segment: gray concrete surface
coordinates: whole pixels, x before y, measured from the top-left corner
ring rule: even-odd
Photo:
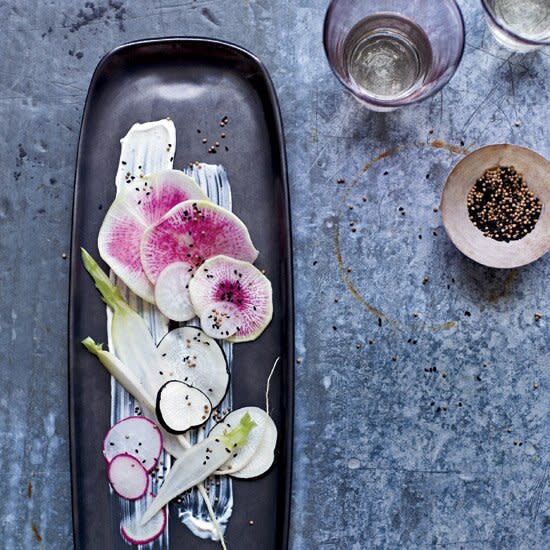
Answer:
[[[287,136],[295,250],[297,333],[295,465],[291,547],[296,550],[358,550],[374,548],[541,549],[550,548],[549,465],[549,301],[550,256],[524,269],[499,272],[480,267],[461,256],[444,235],[437,206],[445,176],[466,149],[503,141],[531,146],[549,158],[550,52],[515,55],[497,46],[486,30],[478,1],[461,0],[469,33],[462,66],[445,90],[419,106],[384,115],[366,112],[341,89],[326,65],[320,39],[325,0],[22,0],[0,2],[0,165],[4,171],[0,197],[0,461],[3,466],[0,506],[0,547],[14,549],[71,547],[66,350],[69,236],[74,166],[79,124],[88,82],[99,58],[119,43],[145,37],[176,35],[213,36],[237,42],[258,54],[270,69],[281,103]],[[398,148],[393,153],[363,170],[381,152]]]

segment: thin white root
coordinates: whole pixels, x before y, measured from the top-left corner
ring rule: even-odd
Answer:
[[[211,504],[209,495],[205,488],[202,482],[197,485],[198,490],[201,495],[203,499],[205,504],[219,541],[221,545],[223,550],[227,550],[227,548],[224,537]],[[182,447],[189,450],[192,446],[184,435],[176,437]]]
[[[277,357],[274,363],[270,373],[267,380],[265,397],[266,399],[266,411],[269,416],[269,395],[270,385],[271,379],[277,366],[280,359],[280,357],[281,356]]]

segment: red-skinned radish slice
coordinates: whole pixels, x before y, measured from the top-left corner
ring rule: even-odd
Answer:
[[[248,413],[257,426],[251,432],[247,440],[236,457],[232,457],[215,473],[230,475],[243,478],[256,477],[264,473],[271,467],[274,459],[274,450],[277,437],[277,430],[273,421],[266,411],[257,407],[244,407],[229,414],[209,432],[209,437],[219,438],[225,433],[230,431],[233,427],[238,425],[244,414]]]
[[[199,390],[179,380],[171,380],[162,386],[158,392],[156,406],[156,414],[160,423],[169,433],[178,434],[182,434],[194,427],[198,427],[206,422],[210,416],[212,408],[211,404],[207,396]]]
[[[126,519],[121,522],[120,529],[122,537],[129,543],[135,545],[143,545],[152,542],[162,535],[166,526],[168,517],[166,507],[163,507],[144,524],[140,523],[140,516],[135,514]]]
[[[162,314],[173,321],[182,322],[192,319],[195,315],[193,307],[191,303],[188,289],[188,285],[192,275],[189,271],[189,265],[183,262],[176,262],[169,265],[163,269],[158,278],[154,288],[154,297],[156,305]]]
[[[209,399],[213,408],[219,405],[226,393],[229,383],[229,372],[226,357],[220,345],[199,328],[188,326],[171,330],[159,343],[158,349],[163,359],[170,367],[169,371],[174,372],[176,378],[202,391]]]
[[[138,459],[133,456],[126,454],[119,454],[114,457],[109,464],[108,469],[108,479],[114,491],[123,498],[129,500],[136,500],[142,497],[146,494],[149,484],[149,475]]]
[[[229,211],[204,200],[191,200],[179,204],[167,213],[156,223],[145,231],[141,244],[141,263],[150,281],[155,284],[163,270],[170,264],[180,261],[188,264],[190,274],[207,259],[222,253],[232,257],[251,262],[257,258],[258,252],[253,245],[248,230],[242,221]]]
[[[193,306],[203,325],[203,329],[206,333],[215,337],[224,338],[231,342],[244,342],[254,340],[259,336],[271,321],[273,312],[271,282],[255,267],[249,263],[225,256],[219,255],[208,260],[198,269],[189,284],[189,289]],[[236,331],[231,335],[233,324],[237,324]]]
[[[104,441],[103,448],[103,453],[106,460],[110,463],[118,454],[127,454],[133,456],[140,462],[147,472],[151,472],[156,465],[160,456],[163,446],[162,437],[159,429],[152,421],[140,416],[133,416],[124,419],[113,425],[107,434]]]
[[[157,174],[135,179],[132,183],[121,189],[108,211],[99,232],[98,241],[99,252],[102,258],[133,292],[148,302],[154,303],[153,287],[144,272],[140,257],[140,245],[145,230],[160,219],[172,208],[181,202],[191,199],[207,200],[204,194],[192,178],[180,171],[166,170]]]

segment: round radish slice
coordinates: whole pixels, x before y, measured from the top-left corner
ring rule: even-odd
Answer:
[[[274,453],[277,440],[277,429],[272,419],[268,416],[269,420],[266,422],[266,426],[262,440],[256,452],[250,461],[240,470],[232,472],[225,472],[235,477],[245,479],[258,477],[268,471],[271,467],[274,461]]]
[[[257,258],[258,252],[254,247],[247,229],[241,220],[229,211],[206,201],[196,201],[190,200],[177,205],[168,212],[156,223],[145,231],[141,244],[141,261],[144,269],[151,282],[155,284],[159,276],[166,266],[178,261],[188,264],[190,274],[207,259],[222,253],[235,258],[252,262]]]
[[[201,326],[207,334],[213,338],[222,339],[227,339],[236,334],[242,322],[240,312],[237,307],[230,303],[218,302],[213,302],[205,309],[200,316],[200,320]]]
[[[122,420],[111,427],[105,438],[103,445],[103,453],[106,459],[109,464],[117,455],[124,454],[131,455],[137,459],[148,473],[156,466],[162,450],[162,436],[158,427],[151,421],[141,416],[134,416]]]
[[[108,471],[108,479],[114,491],[123,498],[129,500],[136,500],[144,496],[148,488],[149,482],[149,475],[138,459],[130,455],[120,454],[114,457],[109,464]]]
[[[271,282],[255,267],[249,263],[221,255],[206,261],[197,271],[189,284],[191,298],[196,314],[206,323],[203,327],[206,332],[217,330],[221,337],[231,342],[242,342],[254,340],[262,333],[271,320],[273,311]],[[235,332],[231,335],[233,324],[237,324]],[[224,335],[221,327],[227,327]]]
[[[157,174],[137,179],[120,191],[107,213],[99,232],[98,241],[99,252],[102,258],[133,292],[148,302],[154,302],[153,287],[144,272],[140,256],[140,245],[143,234],[148,227],[156,222],[173,207],[179,203],[191,199],[207,199],[192,178],[179,171],[167,170]]]
[[[140,524],[141,515],[134,514],[121,522],[120,528],[122,537],[129,543],[135,545],[141,545],[150,543],[160,537],[166,527],[167,521],[167,516],[166,507],[163,507],[160,511],[155,514],[152,518],[143,525]]]
[[[186,321],[192,319],[195,315],[193,307],[191,303],[188,288],[188,284],[192,275],[189,271],[189,265],[182,262],[176,262],[167,266],[160,274],[155,285],[154,292],[155,303],[162,314],[172,320],[180,322]]]
[[[204,393],[197,389],[192,387],[185,383],[178,380],[171,380],[162,386],[157,395],[156,411],[158,419],[161,424],[169,433],[180,434],[184,433],[191,428],[199,426],[205,423],[210,416],[212,407],[210,401]]]
[[[165,361],[170,364],[170,370],[174,373],[176,378],[201,391],[207,396],[211,403],[212,407],[216,407],[222,400],[226,394],[229,383],[229,372],[225,355],[216,341],[198,328],[188,326],[178,328],[169,332],[160,343],[158,348]]]
[[[226,432],[239,425],[242,417],[248,412],[257,426],[250,433],[246,442],[238,452],[236,457],[232,456],[216,473],[233,475],[247,466],[255,458],[261,446],[268,424],[274,424],[268,414],[263,410],[257,407],[243,407],[227,415],[222,421],[212,428],[209,435],[219,438]]]

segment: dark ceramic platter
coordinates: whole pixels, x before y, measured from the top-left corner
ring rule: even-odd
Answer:
[[[101,61],[92,79],[83,116],[77,160],[72,241],[69,340],[72,490],[75,547],[82,549],[128,548],[120,537],[116,514],[112,513],[105,464],[101,454],[102,440],[109,427],[110,403],[110,378],[97,361],[79,343],[88,334],[98,341],[106,342],[106,310],[79,260],[79,246],[83,246],[98,258],[96,239],[104,215],[115,194],[114,178],[119,156],[119,141],[134,123],[170,117],[175,121],[177,135],[176,168],[185,167],[190,160],[224,164],[233,188],[233,210],[245,222],[260,253],[257,265],[266,270],[274,289],[274,319],[267,330],[256,342],[234,346],[233,407],[252,405],[264,407],[266,379],[276,356],[282,357],[271,384],[271,410],[279,431],[274,467],[260,479],[247,481],[234,480],[234,508],[227,532],[228,548],[243,550],[283,549],[287,547],[290,493],[293,392],[293,316],[290,225],[283,135],[277,102],[269,76],[259,61],[251,54],[233,45],[212,40],[176,38],[136,42],[116,49]],[[196,538],[173,516],[170,521],[170,548],[192,550],[220,548],[217,543]],[[219,120],[226,115],[230,118],[224,145],[216,155],[209,155],[200,138],[220,135]]]

